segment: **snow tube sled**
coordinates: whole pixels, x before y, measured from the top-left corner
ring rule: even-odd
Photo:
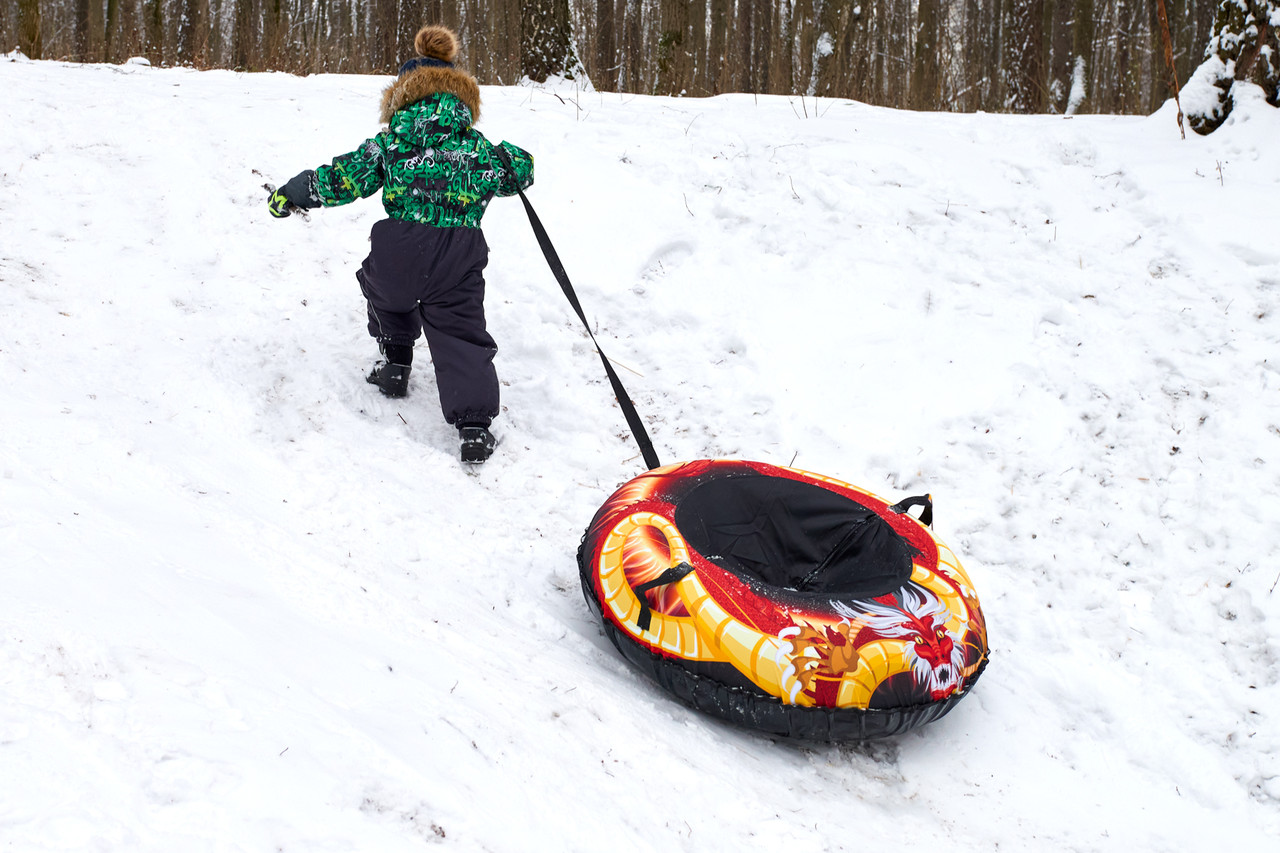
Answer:
[[[971,689],[989,659],[985,623],[971,582],[950,549],[932,535],[930,499],[913,497],[893,506],[866,491],[816,474],[754,462],[718,459],[659,467],[623,485],[599,510],[583,538],[578,557],[584,595],[601,616],[607,634],[625,658],[667,690],[695,709],[775,735],[811,740],[840,741],[892,736],[942,717]],[[906,510],[922,506],[919,520]]]

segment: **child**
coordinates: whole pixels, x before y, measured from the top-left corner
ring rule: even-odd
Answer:
[[[378,341],[382,356],[366,379],[388,397],[406,396],[415,340],[424,331],[434,366],[444,418],[459,429],[462,461],[477,464],[490,457],[495,442],[488,428],[499,410],[499,387],[493,361],[497,346],[486,329],[483,305],[488,248],[479,223],[492,196],[511,196],[534,183],[532,155],[506,141],[497,147],[472,127],[480,112],[478,81],[453,65],[459,47],[456,35],[444,26],[426,26],[415,35],[417,57],[405,63],[382,97],[381,120],[389,126],[352,152],[335,158],[330,165],[302,172],[269,196],[269,210],[275,218],[289,216],[293,209],[341,205],[369,196],[380,188],[387,217],[372,226],[370,252],[356,275],[367,303],[369,333]]]

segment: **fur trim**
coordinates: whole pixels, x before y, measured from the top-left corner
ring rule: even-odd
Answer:
[[[448,93],[456,96],[471,110],[473,123],[480,119],[480,93],[477,81],[468,74],[458,69],[434,67],[423,67],[414,70],[393,81],[383,92],[380,117],[381,124],[387,124],[395,112],[437,93]]]
[[[447,62],[454,62],[459,49],[458,39],[454,33],[446,27],[435,25],[429,25],[421,28],[416,34],[414,44],[416,52],[421,56],[433,58]]]

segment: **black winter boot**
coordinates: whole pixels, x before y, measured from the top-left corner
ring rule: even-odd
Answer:
[[[407,395],[408,383],[413,356],[413,347],[408,345],[380,344],[379,349],[386,359],[376,363],[370,374],[366,378],[367,382],[378,386],[384,395],[390,397],[403,397]]]
[[[459,426],[461,462],[477,464],[485,461],[491,456],[496,443],[495,439],[485,426]]]
[[[409,376],[412,368],[408,365],[393,364],[380,361],[375,364],[370,374],[366,377],[366,381],[379,387],[383,395],[390,397],[405,397],[407,393]]]

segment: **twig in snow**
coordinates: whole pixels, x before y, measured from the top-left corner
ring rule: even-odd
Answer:
[[[643,378],[644,374],[633,368],[625,364],[620,362],[609,356],[606,356],[610,362],[617,366],[629,371],[638,377]]]
[[[1158,0],[1157,5],[1158,17],[1162,27],[1162,36],[1166,65],[1170,73],[1175,102],[1177,106],[1177,122],[1182,139],[1185,140],[1184,116],[1180,101],[1180,87],[1175,66],[1172,39],[1165,0]]]
[[[1278,584],[1280,584],[1280,574],[1278,574],[1276,580],[1273,584],[1269,591],[1268,595],[1272,594],[1275,590]]]
[[[406,426],[407,424],[407,420],[405,420],[402,414],[398,412],[397,411],[397,415]]]

